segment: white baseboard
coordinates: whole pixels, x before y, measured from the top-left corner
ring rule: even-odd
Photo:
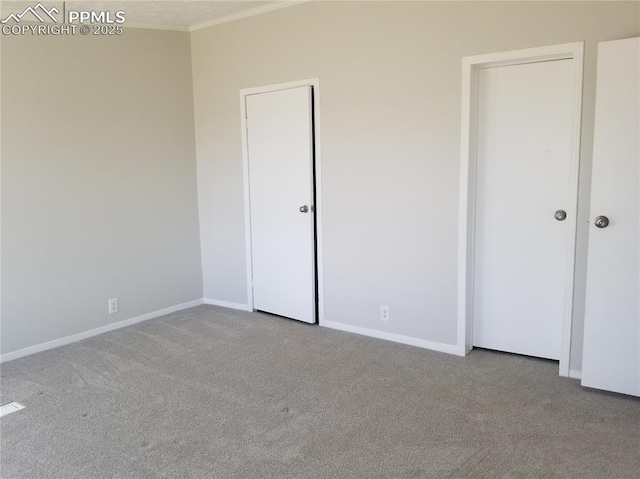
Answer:
[[[213,305],[233,309],[251,312],[254,311],[247,304],[243,304],[224,301],[211,299],[207,298],[204,298],[204,304]]]
[[[61,338],[8,353],[0,355],[0,363],[2,363],[44,351],[69,344],[101,334],[118,329],[133,325],[137,323],[203,304],[203,299],[197,299],[138,316],[117,322],[108,324],[100,327]]]
[[[409,345],[440,352],[456,355],[460,355],[460,350],[457,345],[453,345],[425,340],[388,332],[381,331],[325,320],[320,325],[329,328],[354,333],[385,340]]]
[[[581,379],[581,371],[571,369],[570,368],[568,377],[570,378],[577,379]]]

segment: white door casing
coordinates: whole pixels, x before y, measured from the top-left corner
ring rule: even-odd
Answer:
[[[568,377],[573,306],[573,275],[575,260],[575,244],[582,93],[583,42],[572,43],[489,54],[463,58],[463,75],[460,208],[459,225],[458,354],[467,354],[473,347],[474,334],[476,287],[475,255],[476,237],[476,219],[478,192],[478,174],[479,92],[481,74],[484,70],[510,66],[525,72],[528,64],[554,63],[570,65],[562,97],[564,103],[571,102],[571,116],[568,123],[570,141],[564,144],[568,151],[568,172],[565,189],[565,204],[555,206],[555,200],[549,199],[553,205],[546,206],[542,228],[552,228],[558,224],[554,217],[555,210],[560,209],[567,211],[566,220],[560,224],[556,236],[566,238],[557,254],[567,260],[563,262],[562,307],[560,341],[560,374]],[[503,209],[498,216],[489,219],[499,225],[507,221],[522,221],[526,227],[526,219],[509,211],[513,205],[498,206]],[[498,186],[508,192],[511,187],[507,180]],[[513,161],[524,161],[524,157],[532,152],[525,152]],[[545,154],[544,162],[556,154],[554,146],[551,154]],[[521,124],[510,125],[508,121],[504,126],[517,129]],[[505,214],[512,215],[509,220],[499,217]],[[534,279],[540,284],[540,278],[530,278],[524,277],[526,281]],[[556,295],[555,301],[556,307],[560,300]],[[506,299],[515,306],[514,299]],[[552,183],[561,182],[557,177]],[[523,192],[513,190],[516,195]],[[490,73],[484,80],[489,80]]]
[[[314,324],[316,318],[315,309],[316,303],[314,197],[312,90],[309,85],[281,90],[245,95],[246,111],[249,194],[253,298],[252,308]]]
[[[640,396],[640,74],[640,38],[599,43],[596,100],[596,112],[589,234],[586,306],[584,332],[582,381],[585,386]],[[597,218],[607,217],[609,224],[603,228],[596,227]]]

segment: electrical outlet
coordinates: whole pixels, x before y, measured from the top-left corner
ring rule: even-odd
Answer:
[[[119,305],[118,298],[113,298],[108,300],[108,309],[109,315],[114,314],[119,312]]]
[[[390,310],[389,306],[384,306],[384,305],[380,307],[380,320],[385,322],[389,322],[390,318]]]

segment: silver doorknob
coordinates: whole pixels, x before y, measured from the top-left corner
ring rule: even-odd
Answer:
[[[566,211],[562,210],[557,210],[554,214],[555,219],[559,221],[563,221],[566,219],[567,215]]]
[[[299,210],[302,213],[307,213],[309,211],[309,207],[306,205],[304,205],[300,207]]]
[[[599,228],[606,228],[609,224],[609,219],[605,216],[597,216],[594,221],[594,225]]]

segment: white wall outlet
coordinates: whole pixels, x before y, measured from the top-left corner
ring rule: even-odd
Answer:
[[[382,305],[384,306],[380,306],[380,320],[385,322],[389,322],[390,318],[390,309],[388,305]]]
[[[108,309],[109,315],[114,314],[119,312],[119,305],[118,298],[113,298],[108,300]]]

